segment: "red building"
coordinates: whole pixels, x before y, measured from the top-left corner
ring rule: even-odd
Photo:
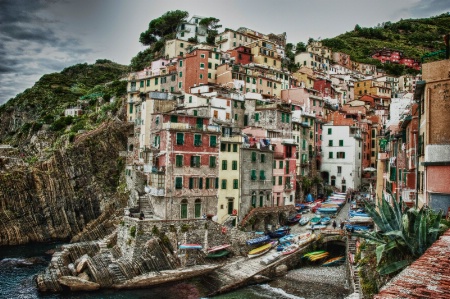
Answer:
[[[217,207],[218,165],[218,148],[220,133],[220,126],[208,125],[209,119],[201,117],[171,113],[152,114],[153,147],[157,149],[153,157],[154,170],[151,174],[148,184],[150,188],[151,199],[155,215],[162,219],[169,219],[200,218],[205,214],[217,215]]]
[[[391,63],[402,64],[406,66],[406,67],[413,68],[417,70],[420,70],[420,63],[414,59],[405,57],[404,56],[403,52],[397,50],[393,50],[384,48],[376,51],[371,57],[380,61],[383,63],[389,62]]]
[[[332,84],[331,80],[323,79],[318,79],[314,81],[313,89],[320,92],[322,96],[327,97],[335,98],[335,92],[333,88],[332,89]]]
[[[251,49],[247,47],[243,46],[240,46],[238,47],[227,51],[230,53],[230,56],[235,58],[235,63],[238,64],[242,64],[244,65],[252,62],[253,60],[253,56],[251,53]]]

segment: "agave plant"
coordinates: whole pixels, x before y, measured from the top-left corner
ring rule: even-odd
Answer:
[[[402,200],[398,201],[394,198],[392,207],[384,198],[378,200],[378,206],[366,201],[366,208],[367,212],[372,218],[378,229],[372,232],[357,233],[356,235],[368,240],[368,242],[376,245],[377,269],[381,276],[392,273],[402,269],[410,264],[424,253],[437,239],[440,233],[449,227],[439,225],[442,218],[442,210],[438,213],[424,206],[420,209],[410,208],[405,210]]]

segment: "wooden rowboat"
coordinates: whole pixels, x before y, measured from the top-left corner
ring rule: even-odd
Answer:
[[[267,244],[266,244],[250,251],[249,250],[248,257],[251,258],[252,258],[263,255],[264,254],[271,250],[272,248],[276,243],[277,242],[272,242]]]
[[[209,248],[207,251],[209,253],[225,249],[231,246],[230,244],[222,244],[224,245],[220,245]]]
[[[330,266],[342,263],[345,259],[345,257],[343,256],[337,256],[339,257],[335,257],[328,260],[323,263],[322,266]]]

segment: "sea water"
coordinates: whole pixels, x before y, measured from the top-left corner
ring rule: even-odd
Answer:
[[[0,298],[10,298],[31,299],[38,298],[51,299],[55,298],[82,299],[112,298],[116,299],[141,298],[176,299],[189,299],[206,298],[207,290],[200,285],[198,279],[193,279],[189,281],[167,284],[146,289],[128,290],[104,290],[93,292],[75,292],[59,294],[43,294],[38,292],[35,282],[35,276],[46,268],[51,259],[51,251],[62,244],[52,243],[54,244],[40,244],[0,247]],[[340,293],[333,293],[332,287],[326,295],[316,290],[324,288],[318,284],[307,286],[279,278],[267,284],[255,285],[242,288],[238,290],[214,297],[223,299],[240,298],[258,299],[262,298],[283,299],[292,299],[303,298],[308,299],[323,298],[343,298]],[[302,296],[305,290],[308,296]]]

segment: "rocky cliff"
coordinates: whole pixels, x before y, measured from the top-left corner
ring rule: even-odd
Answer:
[[[74,142],[53,151],[45,161],[36,161],[25,163],[11,162],[9,158],[3,157],[0,167],[0,245],[10,245],[53,240],[68,240],[74,236],[76,240],[88,240],[103,237],[111,232],[114,227],[112,222],[114,214],[118,214],[126,203],[127,196],[119,192],[119,181],[125,161],[119,155],[119,151],[125,150],[130,124],[115,120],[109,120],[95,130],[76,136]],[[90,222],[89,231],[84,234],[80,234]],[[46,151],[52,151],[51,147]]]

